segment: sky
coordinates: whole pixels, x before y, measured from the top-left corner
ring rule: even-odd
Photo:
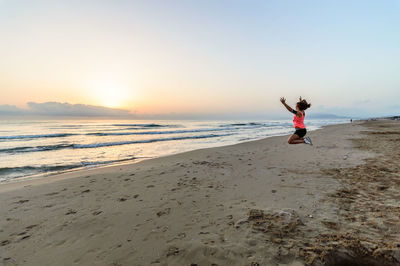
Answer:
[[[83,106],[105,115],[105,109],[114,114],[132,114],[138,117],[206,117],[210,119],[220,117],[277,117],[286,112],[278,100],[283,95],[293,107],[300,95],[312,103],[311,112],[363,117],[400,114],[400,0],[364,1],[294,1],[286,0],[266,1],[206,0],[198,1],[146,0],[140,1],[64,0],[0,0],[0,114],[27,112],[37,113],[39,106],[47,108],[47,115],[74,108],[78,115]]]

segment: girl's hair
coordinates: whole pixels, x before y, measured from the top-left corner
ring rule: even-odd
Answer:
[[[311,105],[312,104],[308,103],[307,102],[304,98],[303,100],[300,96],[299,101],[300,102],[297,102],[296,106],[298,106],[298,108],[302,111],[303,111],[311,107]]]

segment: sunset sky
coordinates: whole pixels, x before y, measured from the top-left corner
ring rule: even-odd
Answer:
[[[140,1],[60,0],[0,0],[0,108],[29,108],[28,102],[40,103],[53,102],[101,106],[128,110],[139,115],[210,115],[227,114],[253,116],[266,115],[273,116],[285,112],[278,100],[284,95],[292,106],[301,94],[313,104],[312,111],[354,116],[398,115],[400,111],[400,0],[376,1],[244,1],[226,0],[196,1],[146,0]]]

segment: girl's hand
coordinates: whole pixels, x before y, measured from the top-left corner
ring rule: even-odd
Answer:
[[[284,97],[281,97],[280,100],[282,104],[285,104],[286,100]]]

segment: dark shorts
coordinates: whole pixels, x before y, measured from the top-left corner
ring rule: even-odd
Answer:
[[[305,129],[296,129],[294,133],[295,134],[299,136],[301,138],[305,136],[307,132],[308,131],[304,128]]]

